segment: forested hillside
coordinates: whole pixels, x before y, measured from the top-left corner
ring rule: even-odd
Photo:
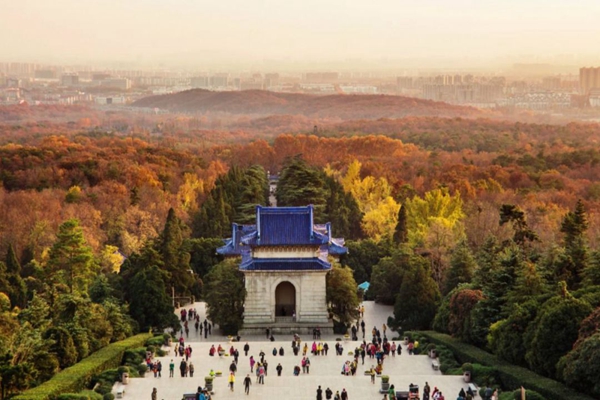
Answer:
[[[600,304],[600,133],[596,125],[563,126],[496,122],[491,120],[408,118],[399,120],[340,122],[317,130],[318,135],[269,134],[272,140],[252,139],[252,134],[229,132],[224,140],[218,132],[189,128],[192,119],[173,119],[170,126],[151,118],[139,126],[121,115],[109,131],[88,125],[88,121],[36,123],[36,133],[29,126],[3,125],[1,129],[8,133],[0,147],[0,253],[1,341],[5,366],[3,378],[10,394],[38,383],[102,345],[150,327],[167,327],[172,321],[154,318],[172,311],[166,289],[174,286],[178,296],[204,295],[206,281],[215,287],[216,275],[226,273],[221,267],[209,275],[221,260],[214,252],[230,234],[231,222],[252,223],[254,205],[268,203],[267,173],[280,173],[280,182],[275,195],[280,206],[314,203],[318,222],[332,221],[334,235],[346,237],[350,252],[341,262],[350,267],[355,281],[373,283],[369,295],[394,306],[396,329],[436,329],[488,350],[503,359],[560,380],[582,391],[598,395],[592,384],[600,361],[597,313]],[[4,380],[16,371],[28,379],[17,381]],[[64,345],[56,349],[49,338],[59,338]]]
[[[373,119],[385,117],[390,118],[396,118],[410,115],[415,116],[436,116],[447,117],[458,116],[475,117],[485,115],[482,111],[469,107],[456,106],[445,103],[398,96],[384,95],[364,95],[356,96],[339,94],[323,96],[274,92],[255,90],[236,92],[216,92],[200,89],[195,89],[187,91],[148,97],[135,101],[134,106],[165,109],[172,111],[178,111],[204,113],[209,112],[220,112],[234,114],[263,115],[303,115],[313,117],[331,117],[340,118],[344,120],[366,118]]]

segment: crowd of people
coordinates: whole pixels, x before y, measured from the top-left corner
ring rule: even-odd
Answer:
[[[351,326],[352,339],[358,342],[358,334],[362,332],[362,341],[347,354],[353,357],[344,361],[340,373],[345,376],[355,376],[367,357],[370,361],[371,367],[365,370],[365,375],[370,376],[370,382],[374,385],[376,376],[383,375],[385,360],[391,357],[401,356],[403,349],[401,345],[387,339],[387,327],[384,323],[379,330],[375,325],[370,331],[370,341],[366,340],[366,324],[364,319],[364,305],[359,308],[360,318]],[[190,361],[193,348],[185,343],[184,332],[187,339],[189,332],[189,324],[192,320],[197,333],[206,338],[212,333],[212,324],[206,319],[202,322],[195,309],[181,309],[181,336],[175,346],[175,356],[182,357],[179,367],[181,377],[194,377],[194,364]],[[302,343],[299,335],[295,334],[291,343],[291,350],[295,357],[301,355],[300,362],[290,371],[293,376],[299,376],[303,374],[310,374],[311,361],[309,355],[316,357],[328,356],[329,344],[321,340],[321,329],[313,328],[313,344]],[[261,348],[256,359],[252,353],[250,344],[246,342],[241,349],[248,358],[250,373],[243,375],[242,383],[246,394],[250,393],[250,388],[253,383],[263,385],[268,374],[269,363],[266,358],[266,354]],[[232,359],[227,377],[227,385],[232,392],[235,388],[236,375],[240,372],[238,367],[240,352],[233,344],[227,349],[220,344],[211,346],[208,355],[212,357],[228,355]],[[345,387],[341,390],[323,389],[319,386],[317,390],[317,400],[349,400],[349,395]],[[421,400],[447,400],[436,386],[432,391],[427,382],[423,388]],[[154,361],[148,359],[148,366],[157,378],[161,377],[162,365],[160,360]],[[195,400],[209,400],[211,393],[207,388],[198,387]],[[285,357],[285,346],[274,346],[269,352],[274,357]],[[384,396],[384,400],[396,400],[396,388],[392,384]],[[470,400],[475,398],[470,390],[461,390],[457,400]],[[344,356],[344,348],[341,341],[336,341],[335,348],[337,356]],[[406,345],[407,354],[412,355],[419,342],[411,342]],[[169,367],[169,376],[174,377],[175,362],[172,358]],[[283,375],[283,366],[279,362],[275,368],[278,377]],[[273,332],[267,329],[266,338],[274,342]],[[156,399],[156,388],[152,393],[152,400]],[[214,377],[216,373],[211,369],[209,376]],[[256,376],[255,380],[251,378],[252,373]]]

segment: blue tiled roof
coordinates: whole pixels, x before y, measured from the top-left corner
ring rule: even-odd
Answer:
[[[331,268],[331,264],[319,258],[269,258],[265,259],[249,258],[240,264],[240,270],[321,270],[328,270]]]
[[[347,249],[344,245],[344,238],[331,238],[331,224],[313,224],[313,207],[267,207],[257,206],[257,225],[244,225],[232,224],[232,237],[224,240],[224,246],[217,249],[217,253],[226,256],[249,255],[251,248],[259,246],[277,246],[312,245],[319,246],[321,259],[326,261],[328,254],[339,255],[347,253]]]
[[[256,230],[256,225],[239,225],[233,222],[232,227],[232,237],[230,238],[224,239],[225,245],[221,247],[217,248],[217,253],[225,256],[230,255],[240,255],[242,251],[249,247],[244,243],[243,244],[243,239]]]
[[[267,207],[257,206],[257,234],[252,237],[248,242],[249,245],[306,245],[328,243],[328,237],[314,230],[313,217],[313,205],[305,207]]]

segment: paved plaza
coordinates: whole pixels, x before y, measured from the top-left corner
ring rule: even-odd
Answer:
[[[330,348],[328,356],[314,356],[308,353],[311,362],[310,373],[293,376],[293,367],[301,364],[302,353],[294,357],[291,346],[292,336],[277,337],[275,342],[267,341],[265,336],[242,337],[241,342],[230,344],[226,337],[218,334],[218,330],[206,339],[197,335],[191,323],[190,335],[186,342],[186,347],[189,343],[194,351],[190,360],[194,364],[195,370],[194,377],[181,378],[178,367],[181,358],[175,356],[172,348],[167,356],[159,358],[163,364],[162,378],[155,378],[151,372],[143,378],[133,378],[125,388],[124,399],[150,399],[153,386],[158,389],[158,399],[169,400],[181,400],[184,393],[195,393],[198,386],[204,386],[204,377],[208,375],[211,368],[224,374],[214,379],[214,398],[283,399],[289,400],[315,399],[317,386],[321,385],[323,393],[328,386],[334,392],[345,388],[349,395],[349,400],[357,400],[382,399],[383,395],[379,394],[380,381],[378,377],[374,385],[370,383],[370,377],[363,374],[365,370],[376,364],[375,359],[366,358],[364,367],[359,361],[359,367],[355,376],[345,376],[340,373],[345,360],[352,360],[352,356],[347,354],[361,342],[343,341],[344,351],[342,356],[335,356],[335,339],[341,335],[331,335],[322,337],[321,342],[327,342]],[[467,387],[459,376],[445,376],[431,368],[431,360],[425,355],[409,355],[404,346],[402,356],[385,358],[383,374],[390,375],[390,383],[395,385],[396,390],[407,390],[410,383],[417,384],[422,388],[427,381],[432,389],[437,386],[448,399],[455,398],[461,388]],[[263,386],[257,383],[255,374],[251,374],[252,382],[249,395],[244,394],[243,379],[250,371],[249,358],[252,354],[257,361],[261,350],[265,352],[268,365],[268,372]],[[381,330],[388,317],[393,311],[392,307],[365,302],[365,318],[367,338],[375,325]],[[227,380],[228,370],[233,358],[228,356],[209,356],[209,348],[214,344],[216,349],[219,344],[228,351],[232,344],[240,353],[234,393],[228,389]],[[205,318],[205,310],[203,302],[194,305],[201,318],[202,322]],[[169,379],[169,364],[172,358],[175,363],[175,377]],[[273,347],[284,349],[284,356],[272,356]],[[312,336],[302,335],[302,344],[312,345]],[[279,362],[283,368],[282,376],[278,378],[275,368]],[[248,357],[244,356],[243,347],[247,341],[250,347]],[[390,331],[387,337],[391,339]]]

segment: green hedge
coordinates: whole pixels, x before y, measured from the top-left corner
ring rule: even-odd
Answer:
[[[471,345],[464,343],[459,340],[448,335],[430,331],[419,331],[418,334],[427,338],[431,342],[445,346],[453,352],[460,362],[478,363],[487,366],[495,368],[505,390],[515,390],[522,386],[526,388],[537,392],[549,400],[593,400],[593,398],[583,394],[578,393],[559,382],[539,375],[525,368],[513,365],[505,361],[499,359],[495,356],[483,350]]]
[[[85,389],[90,382],[93,375],[98,374],[107,369],[120,367],[125,351],[131,348],[143,346],[149,338],[153,337],[153,334],[146,333],[137,335],[121,341],[113,343],[103,348],[76,364],[62,371],[54,376],[49,380],[34,388],[26,391],[14,398],[14,400],[51,400],[64,393],[77,393]]]

